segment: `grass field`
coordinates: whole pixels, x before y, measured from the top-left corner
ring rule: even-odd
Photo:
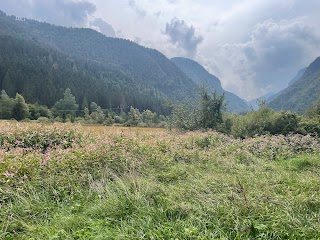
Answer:
[[[48,125],[0,122],[0,239],[320,239],[320,143],[318,138],[298,135],[282,136],[264,136],[241,140],[213,132],[198,132],[186,133],[168,132],[164,129],[121,128],[66,125],[58,124]]]

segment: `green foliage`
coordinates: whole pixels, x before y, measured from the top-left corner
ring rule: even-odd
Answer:
[[[54,148],[59,146],[65,149],[69,148],[75,144],[80,143],[81,136],[78,130],[69,126],[64,127],[66,128],[47,127],[44,129],[40,126],[32,130],[21,128],[15,128],[15,131],[13,132],[4,128],[2,132],[0,132],[0,149],[4,149],[7,151],[14,149],[23,149],[27,152],[40,150],[40,151],[44,152],[48,149]]]
[[[137,126],[142,120],[142,116],[139,110],[140,109],[138,109],[131,107],[130,106],[130,111],[128,113],[128,118],[126,124],[129,126]]]
[[[209,93],[204,90],[202,90],[200,94],[200,105],[198,109],[196,111],[197,116],[199,117],[197,121],[198,122],[198,126],[199,128],[208,129],[216,129],[218,125],[222,123],[223,122],[222,113],[224,109],[224,103],[225,99],[224,95],[218,96],[218,95],[215,91],[210,97]]]
[[[181,130],[195,130],[197,125],[195,113],[191,111],[186,107],[182,105],[174,105],[172,111],[172,116],[169,124],[171,128],[174,127],[175,127]]]
[[[157,114],[152,112],[149,110],[144,110],[142,113],[142,119],[144,123],[146,123],[147,126],[150,127],[155,123],[156,123],[157,118]]]
[[[100,106],[99,106],[94,103],[91,104],[92,113],[90,115],[90,119],[92,123],[101,124],[103,124],[105,120],[106,117]]]
[[[12,112],[15,102],[14,104],[14,99],[11,99],[4,90],[2,90],[0,96],[0,119],[11,119],[12,117]]]
[[[19,121],[29,117],[29,110],[28,106],[25,102],[24,97],[17,93],[15,98],[15,102],[13,106],[12,113],[12,117],[17,120]]]
[[[28,106],[30,114],[30,119],[32,120],[36,120],[40,117],[50,118],[51,116],[51,112],[46,106],[40,105],[37,103],[33,104],[28,104]]]
[[[89,121],[90,116],[89,111],[89,110],[86,106],[84,109],[84,117],[85,121]]]
[[[306,117],[302,118],[300,122],[299,121],[299,126],[297,132],[303,134],[318,134],[316,135],[320,136],[320,117],[304,118]]]
[[[67,88],[64,93],[64,97],[63,98],[56,102],[52,109],[52,111],[55,117],[57,117],[58,116],[64,118],[62,119],[70,118],[70,119],[75,116],[76,112],[77,111],[79,106],[76,102],[75,98],[72,94],[70,89],[68,88]]]
[[[297,132],[300,120],[299,116],[295,113],[290,112],[286,111],[276,112],[267,107],[268,106],[262,105],[257,111],[253,111],[248,113],[244,115],[234,115],[232,119],[233,123],[231,133],[233,136],[242,138],[251,137],[257,135],[261,135],[269,133],[274,135],[279,134],[287,134]]]
[[[216,92],[210,95],[204,88],[200,92],[197,106],[193,111],[183,106],[179,105],[173,107],[172,114],[172,121],[173,125],[179,129],[189,130],[204,129],[214,129],[223,128],[223,112],[225,108],[225,100],[224,95],[219,96]]]
[[[272,134],[281,134],[285,135],[289,133],[292,133],[297,132],[298,127],[300,119],[300,117],[295,113],[287,111],[282,111],[280,112],[274,112],[270,120],[270,124],[269,125],[265,130]]]

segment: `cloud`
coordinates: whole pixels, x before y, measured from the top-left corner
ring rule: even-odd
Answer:
[[[111,26],[105,22],[101,19],[91,20],[95,19],[94,15],[96,11],[96,5],[88,0],[0,0],[0,8],[4,10],[6,13],[15,15],[19,17],[24,17],[31,18],[51,23],[58,25],[78,27],[86,27],[90,26],[90,18],[94,28],[98,28],[102,32],[108,32],[109,35],[112,34]],[[109,30],[107,31],[108,26]]]
[[[191,25],[192,26],[188,26],[184,20],[180,20],[176,18],[173,18],[170,23],[167,23],[166,26],[164,33],[165,34],[170,37],[170,42],[175,45],[184,50],[185,50],[188,55],[192,56],[196,53],[197,47],[203,40],[203,36],[196,36],[195,32],[195,28]]]
[[[141,17],[145,17],[147,13],[145,10],[137,5],[135,0],[129,0],[128,3],[129,7],[134,10],[137,14],[137,15]]]
[[[94,19],[90,21],[90,27],[100,32],[109,37],[116,37],[115,31],[112,26],[103,20],[104,19],[98,18],[94,18]]]
[[[93,3],[86,1],[59,0],[45,0],[47,1],[39,0],[33,0],[31,6],[31,10],[34,17],[40,19],[44,21],[61,25],[74,26],[84,26],[88,21],[89,17],[96,11],[96,7]]]
[[[83,23],[87,22],[89,16],[93,14],[96,10],[96,6],[93,3],[85,1],[78,1],[76,2],[72,1],[56,0],[57,5],[59,6],[59,10],[60,10],[64,13],[63,15],[67,18],[68,18],[75,23]]]
[[[94,29],[102,33],[107,36],[111,37],[115,37],[115,31],[112,26],[101,18],[96,18],[94,15],[96,11],[96,5],[93,3],[86,0],[16,0],[1,0],[0,4],[0,8],[7,12],[9,14],[13,14],[19,17],[24,17],[31,18],[51,23],[58,25],[77,27],[89,27]]]
[[[233,83],[233,90],[237,92],[242,92],[248,99],[272,91],[277,91],[282,88],[286,87],[289,80],[288,73],[295,74],[300,68],[304,67],[306,62],[310,61],[310,56],[316,56],[320,51],[320,37],[316,27],[307,22],[302,18],[297,19],[277,21],[269,20],[264,21],[255,25],[250,35],[250,39],[246,42],[226,44],[221,45],[219,56],[225,59],[224,63],[231,67],[233,74],[238,77],[238,81]]]

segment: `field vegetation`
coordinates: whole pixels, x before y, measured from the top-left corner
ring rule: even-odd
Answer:
[[[83,127],[79,125],[0,122],[0,239],[320,239],[320,145],[319,138],[307,134],[264,135],[241,139],[211,131],[179,132],[147,128]]]

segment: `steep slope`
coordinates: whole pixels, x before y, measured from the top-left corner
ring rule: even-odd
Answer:
[[[289,81],[288,86],[292,85],[294,83],[302,77],[305,72],[307,68],[302,68],[304,69],[299,70],[297,74],[293,79]]]
[[[228,104],[226,109],[230,112],[238,112],[238,113],[247,111],[249,109],[248,106],[244,100],[240,98],[236,95],[230,92],[226,91],[222,88],[220,80],[215,76],[209,73],[205,68],[195,61],[187,58],[175,57],[170,60],[174,63],[188,76],[199,86],[199,85],[207,87],[212,91],[216,91],[219,95],[220,94],[224,93]]]
[[[299,113],[303,113],[307,108],[316,102],[320,95],[320,56],[314,61],[310,65],[305,71],[301,78],[297,80],[292,84],[282,91],[279,94],[276,98],[269,103],[270,107],[276,110],[289,110],[294,111]]]
[[[0,35],[7,44],[6,53],[2,53],[0,69],[1,87],[11,94],[18,92],[25,94],[28,101],[34,101],[51,106],[53,102],[60,98],[63,91],[66,87],[70,88],[80,103],[95,101],[100,105],[106,108],[118,107],[122,103],[143,109],[148,109],[158,112],[167,111],[165,106],[167,102],[187,102],[196,98],[196,84],[188,77],[174,64],[162,54],[155,50],[146,48],[127,40],[112,38],[107,37],[91,29],[66,28],[26,19],[18,19],[0,12]],[[49,91],[45,87],[49,80],[52,99],[46,101],[38,94]],[[20,72],[19,76],[11,71],[13,65]],[[18,82],[29,75],[22,85]],[[30,85],[36,89],[30,94]],[[15,45],[11,46],[8,41],[8,37]],[[60,79],[53,74],[60,74]],[[41,63],[46,65],[43,69]],[[9,78],[11,84],[7,84]]]
[[[248,101],[249,106],[254,110],[257,110],[259,108],[259,104],[257,104],[261,101],[265,101],[267,102],[272,101],[269,99],[273,99],[273,98],[276,94],[272,92],[271,92],[269,93],[268,93],[262,96],[257,98],[250,101]]]

